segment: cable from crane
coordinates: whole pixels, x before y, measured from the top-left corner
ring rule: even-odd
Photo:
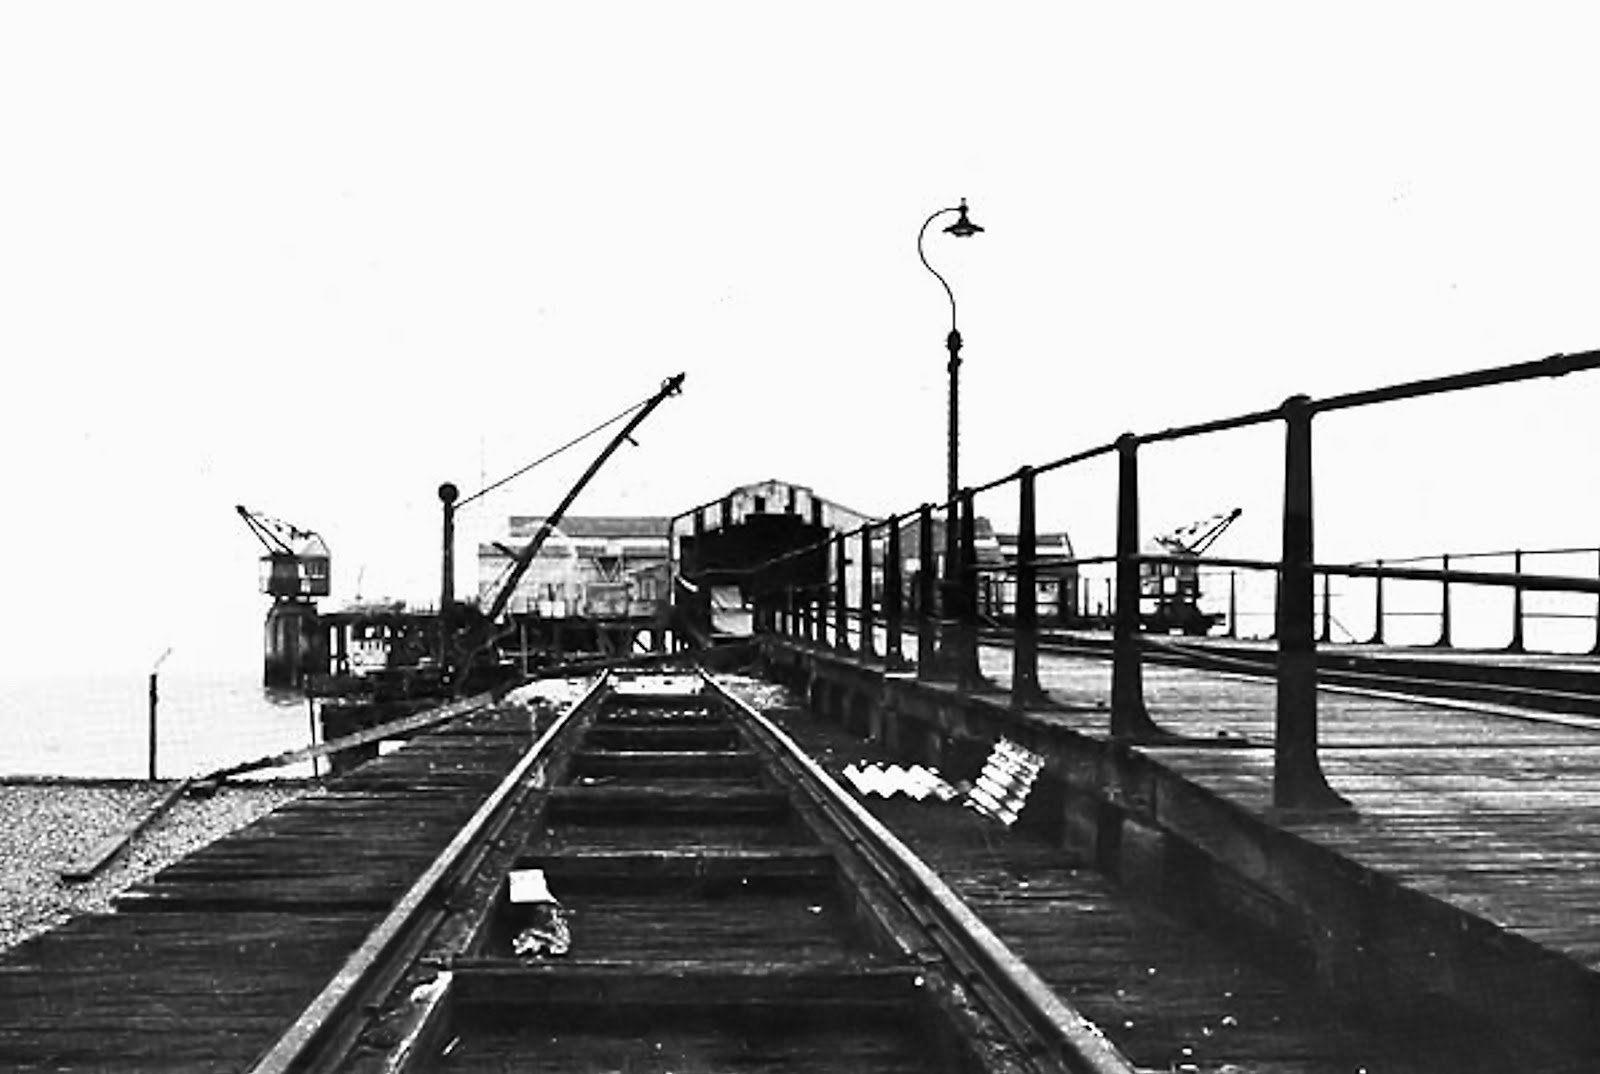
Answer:
[[[511,474],[460,500],[455,505],[457,510],[469,503],[499,488],[620,421],[649,403],[646,399],[633,405],[597,426],[544,455]]]

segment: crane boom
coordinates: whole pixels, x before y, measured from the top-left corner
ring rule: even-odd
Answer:
[[[550,535],[559,524],[567,510],[584,488],[620,445],[631,437],[632,432],[668,397],[680,393],[685,374],[681,373],[663,382],[660,388],[613,438],[570,490],[554,511],[545,519],[529,543],[521,549],[511,570],[486,615],[491,624],[505,612],[519,582]]]

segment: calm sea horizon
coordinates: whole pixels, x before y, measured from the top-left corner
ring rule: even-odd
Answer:
[[[150,746],[149,673],[92,672],[0,673],[0,776],[141,779],[149,776]],[[264,689],[259,668],[232,670],[171,670],[158,673],[156,715],[156,776],[161,779],[180,778],[306,746],[313,740],[308,701],[300,692]],[[268,770],[266,776],[299,777],[311,775],[309,763]]]

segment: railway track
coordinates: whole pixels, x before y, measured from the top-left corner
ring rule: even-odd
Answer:
[[[699,674],[605,677],[539,739],[292,1026],[249,1068],[253,1073],[450,1071],[1131,1071],[1133,1066],[1000,943],[951,891],[768,720]]]
[[[1412,654],[1397,656],[1374,653],[1320,650],[1317,681],[1324,687],[1425,701],[1464,703],[1486,713],[1600,731],[1600,669],[1463,659]],[[1271,678],[1276,674],[1274,649],[1225,649],[1149,634],[1142,639],[1145,659],[1255,678]],[[1110,644],[1044,635],[1039,642],[1040,652],[1110,659]],[[1007,636],[988,632],[985,644],[1008,645]]]

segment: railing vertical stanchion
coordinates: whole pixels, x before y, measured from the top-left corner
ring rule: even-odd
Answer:
[[[885,659],[889,670],[902,670],[906,664],[903,648],[904,614],[904,581],[901,542],[901,517],[893,514],[887,521],[884,575],[883,604],[886,636],[885,643]]]
[[[1513,585],[1512,632],[1511,639],[1507,647],[1507,651],[1515,653],[1525,652],[1524,625],[1524,598],[1522,585]],[[1513,572],[1520,577],[1523,570],[1523,553],[1520,549],[1513,552]]]
[[[1111,695],[1110,733],[1112,737],[1140,741],[1152,741],[1172,737],[1151,719],[1144,701],[1139,631],[1139,572],[1138,555],[1139,523],[1137,437],[1127,432],[1117,440],[1119,467],[1116,546],[1115,605],[1113,624],[1113,661]]]
[[[848,654],[853,650],[850,641],[848,621],[847,559],[846,540],[842,533],[834,538],[835,558],[835,567],[832,598],[834,607],[834,628],[833,651],[842,654]]]
[[[1435,643],[1435,647],[1450,648],[1453,644],[1452,605],[1451,582],[1447,576],[1441,582],[1440,636]],[[1441,559],[1441,571],[1448,572],[1450,568],[1450,554],[1442,554]]]
[[[1016,558],[1014,613],[1014,635],[1011,704],[1018,709],[1037,704],[1046,698],[1038,680],[1038,649],[1036,476],[1031,467],[1023,467],[1018,474],[1019,498],[1019,519]]]
[[[876,654],[873,582],[872,533],[871,527],[863,525],[860,532],[860,607],[859,622],[860,626],[859,655],[866,659],[874,659]]]
[[[956,680],[959,675],[959,610],[961,598],[960,496],[956,495],[944,505],[944,546],[939,583],[938,606],[938,640],[936,656],[933,666],[934,677],[944,680]]]
[[[964,690],[972,690],[983,684],[984,680],[979,663],[978,647],[979,575],[976,547],[975,497],[971,489],[965,489],[959,495],[959,552],[957,585],[955,670],[957,685]]]
[[[1375,576],[1374,630],[1369,643],[1377,646],[1385,644],[1385,635],[1384,578],[1381,572],[1384,565],[1384,560],[1377,560],[1375,565],[1380,573]]]
[[[1322,580],[1321,623],[1318,639],[1320,644],[1331,644],[1332,638],[1331,583],[1331,576],[1324,572]]]
[[[1237,639],[1238,633],[1237,569],[1229,569],[1228,628],[1226,636],[1231,639]]]
[[[1277,698],[1275,726],[1273,800],[1275,808],[1285,812],[1347,812],[1352,804],[1329,787],[1320,764],[1318,749],[1313,520],[1311,400],[1299,394],[1284,402],[1282,410],[1286,426],[1281,565],[1276,614],[1277,654]]]
[[[827,648],[829,644],[829,624],[833,587],[831,575],[832,560],[829,555],[830,545],[825,538],[819,547],[819,562],[818,579],[815,589],[814,614],[814,642],[821,648]]]
[[[1596,631],[1594,644],[1591,649],[1591,655],[1600,656],[1600,594],[1597,594],[1596,599],[1595,625]],[[1597,555],[1597,576],[1600,576],[1600,555]]]
[[[935,628],[936,578],[935,566],[937,562],[931,504],[924,504],[919,507],[918,519],[919,535],[919,568],[917,578],[918,647],[917,656],[917,673],[919,678],[928,679],[936,677],[937,661]]]

